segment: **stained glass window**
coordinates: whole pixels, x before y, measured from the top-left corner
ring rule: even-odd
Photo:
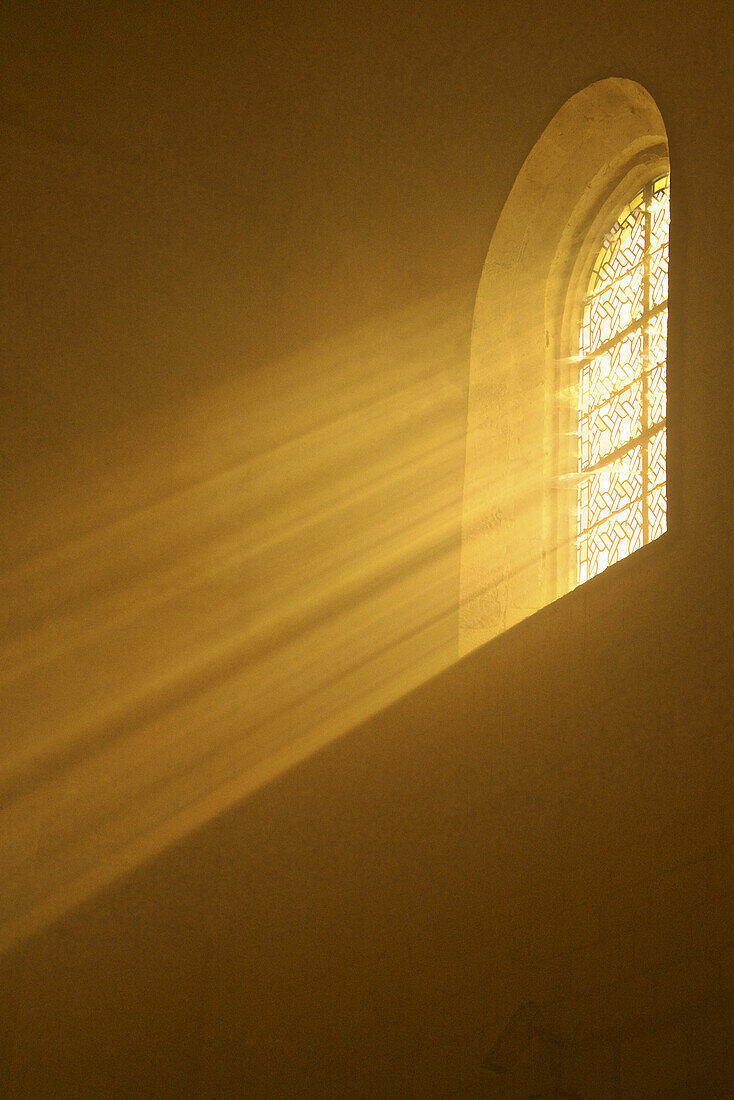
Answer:
[[[577,577],[579,584],[662,534],[666,528],[666,373],[668,292],[669,180],[667,175],[653,180],[631,200],[608,232],[594,264],[583,306],[580,340],[579,415],[579,480],[577,504]]]

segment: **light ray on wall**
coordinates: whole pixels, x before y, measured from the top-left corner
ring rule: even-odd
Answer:
[[[139,430],[142,444],[134,457],[115,462],[102,455],[94,484],[64,484],[15,536],[0,577],[6,625],[0,656],[3,728],[0,768],[0,946],[5,950],[96,889],[202,823],[455,660],[461,479],[466,376],[466,295],[456,293],[365,327],[195,398]]]

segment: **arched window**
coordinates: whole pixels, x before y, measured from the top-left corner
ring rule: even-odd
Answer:
[[[494,229],[477,293],[472,329],[461,547],[460,653],[473,649],[662,534],[667,524],[665,402],[667,339],[668,142],[663,120],[651,95],[634,81],[613,77],[594,83],[570,98],[550,121],[521,168]]]
[[[626,205],[607,232],[594,261],[583,303],[579,327],[578,426],[578,484],[576,508],[577,583],[581,583],[661,535],[666,528],[667,502],[666,473],[666,388],[669,209],[669,178],[666,174],[648,182]]]

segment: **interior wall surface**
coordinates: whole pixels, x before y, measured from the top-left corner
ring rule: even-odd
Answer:
[[[490,5],[176,5],[3,8],[6,59],[0,85],[3,351],[0,900],[2,915],[0,1092],[9,1097],[500,1095],[480,1067],[494,1039],[519,1005],[533,1000],[567,1046],[569,1083],[582,1097],[720,1096],[731,1087],[731,473],[731,18],[725,5],[537,3],[517,5]],[[484,260],[499,215],[526,156],[559,108],[583,87],[615,75],[647,88],[665,121],[672,165],[670,337],[678,368],[669,375],[669,534],[457,662],[462,498],[472,315]]]

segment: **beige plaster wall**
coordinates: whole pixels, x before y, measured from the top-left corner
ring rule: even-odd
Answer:
[[[534,998],[573,1047],[582,1096],[720,1095],[729,1086],[730,932],[731,573],[727,523],[731,508],[729,17],[727,7],[570,3],[361,6],[230,5],[6,8],[0,118],[3,137],[3,604],[2,1087],[8,1096],[477,1095],[487,1047],[520,1002]],[[461,503],[472,309],[493,228],[524,159],[560,106],[584,86],[615,74],[648,88],[665,120],[675,172],[670,329],[680,368],[670,379],[671,536],[456,663]]]

